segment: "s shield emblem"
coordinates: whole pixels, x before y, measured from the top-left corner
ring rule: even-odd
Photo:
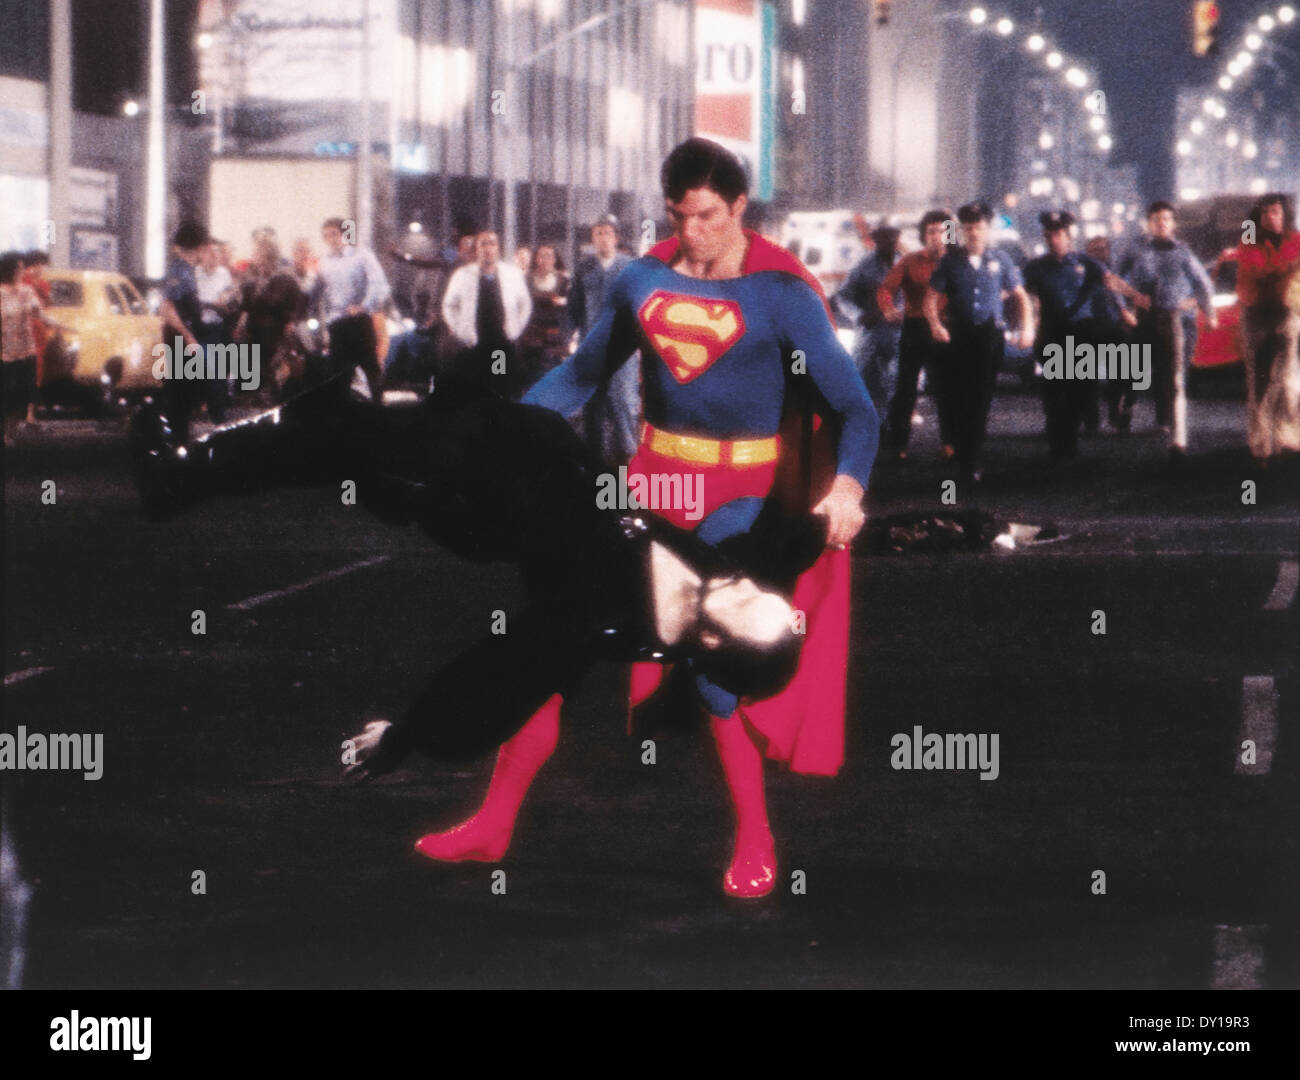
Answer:
[[[656,290],[641,307],[638,317],[645,334],[678,383],[685,384],[702,375],[746,332],[739,304],[733,301],[708,299]]]

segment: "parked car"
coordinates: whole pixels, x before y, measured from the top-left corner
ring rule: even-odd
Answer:
[[[159,384],[152,374],[153,348],[162,341],[162,320],[151,312],[135,286],[122,274],[93,270],[50,270],[45,273],[51,292],[49,315],[67,330],[55,336],[47,350],[43,394],[47,402],[84,405],[111,401],[130,392],[140,392],[156,388]]]
[[[1216,259],[1210,272],[1213,289],[1213,305],[1218,317],[1218,329],[1210,330],[1206,325],[1204,313],[1198,312],[1197,321],[1198,335],[1196,349],[1191,361],[1192,368],[1199,370],[1226,370],[1232,365],[1239,365],[1242,361],[1239,334],[1240,311],[1236,291],[1237,271],[1238,267],[1236,249],[1226,249]]]

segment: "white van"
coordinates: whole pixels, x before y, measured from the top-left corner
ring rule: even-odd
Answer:
[[[867,253],[855,223],[853,210],[818,212],[793,212],[787,215],[780,232],[780,243],[798,257],[819,280],[828,297],[842,286],[850,271]]]

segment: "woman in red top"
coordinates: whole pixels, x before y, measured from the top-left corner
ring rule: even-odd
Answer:
[[[1261,465],[1280,450],[1300,450],[1300,359],[1297,355],[1297,339],[1300,334],[1300,311],[1287,306],[1288,286],[1300,271],[1300,233],[1294,228],[1294,212],[1286,195],[1272,194],[1263,196],[1250,217],[1257,227],[1256,242],[1239,244],[1237,293],[1241,306],[1242,349],[1247,379],[1247,441],[1251,454]]]

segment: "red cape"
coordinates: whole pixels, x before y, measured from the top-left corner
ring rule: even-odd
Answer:
[[[850,552],[828,550],[797,582],[792,605],[806,616],[806,638],[798,670],[788,687],[775,697],[740,705],[742,715],[766,740],[766,755],[800,773],[835,775],[843,761],[844,728],[849,626]],[[829,434],[830,424],[820,423],[821,415],[813,415],[814,436],[806,442],[801,432],[806,417],[797,409],[791,409],[781,430],[782,444],[796,452],[784,454],[773,489],[793,508],[808,510],[824,495],[835,473],[834,449]],[[775,269],[794,274],[810,284],[831,313],[820,283],[794,255],[750,230],[745,230],[749,244],[742,270],[746,274]],[[634,704],[646,697],[663,672],[657,665],[634,665],[632,699]],[[652,247],[647,254],[670,265],[679,248],[675,236]],[[811,488],[806,481],[801,453],[806,445],[812,447]]]

